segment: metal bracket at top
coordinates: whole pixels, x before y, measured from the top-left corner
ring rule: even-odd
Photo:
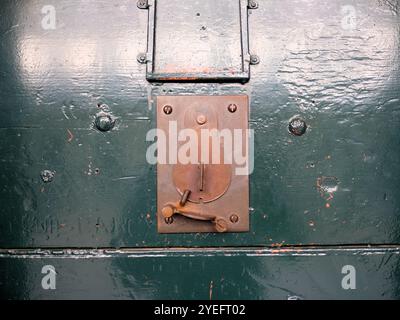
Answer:
[[[214,30],[223,27],[215,24],[215,19],[210,18],[217,9],[200,14],[201,10],[211,10],[208,5],[200,5],[193,0],[193,6],[186,6],[190,1],[185,0],[185,8],[178,12],[173,11],[178,1],[148,0],[140,0],[136,3],[138,8],[148,10],[148,29],[147,52],[139,54],[137,58],[138,62],[146,65],[146,77],[148,81],[166,82],[170,81],[177,82],[237,82],[246,83],[250,78],[250,65],[255,65],[259,63],[259,59],[256,55],[250,54],[249,45],[248,18],[248,10],[259,8],[256,0],[230,0],[225,3],[218,1],[220,7],[227,6],[227,12],[224,16],[223,25],[232,29],[227,34],[226,38],[214,35],[219,33]],[[174,27],[173,29],[168,20],[172,13],[177,17]],[[209,39],[211,46],[204,45],[204,39]],[[184,26],[191,32],[185,32]],[[187,24],[182,22],[187,17]],[[212,29],[215,33],[207,33]],[[165,40],[172,39],[172,43]],[[173,41],[179,38],[179,42]]]

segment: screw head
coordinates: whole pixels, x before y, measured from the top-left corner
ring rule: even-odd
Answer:
[[[142,53],[140,53],[137,57],[137,61],[142,64],[145,64],[147,61],[146,54]]]
[[[297,136],[301,136],[305,133],[307,129],[307,125],[305,121],[302,119],[298,117],[294,117],[296,118],[291,119],[289,123],[289,132],[294,135]]]
[[[258,3],[256,1],[252,0],[250,1],[249,2],[248,7],[251,9],[257,9],[258,7]]]
[[[168,115],[172,113],[173,109],[172,106],[168,105],[165,105],[163,108],[163,112]]]
[[[100,113],[102,114],[97,115],[95,121],[95,125],[98,130],[104,132],[110,131],[114,126],[115,124],[115,122],[110,115],[105,113]]]
[[[137,3],[137,7],[140,9],[147,9],[148,7],[148,1],[146,0],[139,0]]]
[[[237,111],[237,107],[238,108],[236,104],[229,104],[228,109],[229,112],[233,113]]]
[[[198,116],[196,120],[199,125],[204,125],[207,121],[207,119],[205,115],[202,114],[198,115]]]
[[[260,60],[258,56],[256,55],[251,55],[250,58],[250,64],[252,65],[256,65],[260,63]]]
[[[232,214],[230,217],[230,221],[233,223],[237,223],[239,221],[239,217],[235,214]]]

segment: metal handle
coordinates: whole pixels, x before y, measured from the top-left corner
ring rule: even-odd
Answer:
[[[163,208],[161,213],[165,219],[171,218],[173,215],[178,214],[192,219],[205,221],[209,221],[213,222],[217,231],[222,233],[227,231],[228,225],[227,221],[223,218],[212,215],[205,214],[201,212],[198,212],[189,208],[185,207],[186,204],[191,192],[190,190],[185,190],[179,202],[173,203],[167,203]]]

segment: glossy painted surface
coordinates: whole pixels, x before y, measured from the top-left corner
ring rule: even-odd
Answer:
[[[398,1],[259,0],[259,7],[249,15],[250,52],[260,56],[260,64],[251,67],[251,79],[247,84],[219,83],[185,83],[151,84],[146,81],[146,66],[137,62],[137,55],[147,49],[147,11],[138,9],[134,0],[102,1],[54,1],[57,21],[55,30],[43,30],[41,21],[47,16],[40,11],[49,1],[2,0],[0,7],[0,187],[0,248],[74,248],[232,247],[298,245],[400,244],[400,58],[400,6]],[[155,126],[155,95],[208,95],[248,95],[250,99],[250,125],[255,131],[255,169],[250,179],[250,232],[246,234],[202,234],[159,235],[156,230],[156,167],[146,164],[145,151],[152,142],[146,142],[146,133]],[[278,258],[250,256],[205,256],[156,258],[114,257],[107,259],[60,259],[52,256],[48,258],[69,277],[55,297],[153,297],[208,298],[210,280],[220,289],[215,298],[285,298],[288,293],[306,297],[345,297],[349,293],[338,288],[339,283],[330,279],[324,270],[332,265],[360,261],[361,279],[374,279],[370,285],[364,284],[363,290],[352,292],[353,297],[399,297],[398,255],[388,251],[381,254],[355,255],[344,253],[331,258],[322,256]],[[0,259],[2,297],[47,298],[49,293],[36,289],[42,259],[12,258],[5,254]],[[94,128],[95,116],[106,108],[117,122],[110,132],[100,132]],[[308,126],[307,133],[298,138],[288,132],[288,123],[295,115],[303,118]],[[200,274],[192,289],[183,279],[193,279],[194,270]],[[228,285],[221,290],[221,278],[228,279]],[[297,274],[309,275],[306,285]],[[55,176],[46,183],[41,175],[47,169],[45,177]],[[184,270],[182,279],[173,271]],[[277,279],[269,270],[279,270]],[[105,275],[98,283],[96,273]],[[84,270],[85,278],[76,270]]]
[[[400,159],[399,116],[399,14],[384,2],[356,1],[352,3],[357,13],[356,30],[343,29],[342,2],[324,1],[261,1],[259,9],[253,10],[250,19],[250,49],[259,55],[262,63],[252,68],[252,80],[247,84],[149,84],[145,79],[145,66],[137,63],[136,57],[146,46],[147,13],[136,8],[136,2],[127,0],[111,3],[88,1],[61,1],[56,4],[57,26],[56,30],[43,30],[41,25],[43,1],[3,1],[0,30],[1,44],[1,93],[0,124],[2,135],[0,146],[1,161],[0,194],[3,203],[0,245],[4,247],[69,246],[208,246],[237,245],[391,243],[399,242]],[[155,126],[154,96],[167,94],[249,94],[251,126],[255,129],[255,170],[251,178],[251,232],[243,235],[157,235],[155,223],[155,168],[146,163],[146,132]],[[115,129],[103,134],[92,127],[100,103],[106,103],[117,120]],[[303,116],[310,128],[303,137],[294,137],[287,132],[288,120],[296,115]],[[39,173],[46,169],[56,172],[53,182],[44,184]],[[317,186],[322,177],[329,177],[327,186]]]
[[[307,251],[297,250],[291,253],[266,250],[239,250],[219,251],[212,250],[165,252],[116,252],[68,253],[48,258],[44,253],[37,255],[0,258],[0,266],[3,271],[1,279],[1,290],[11,299],[193,299],[211,300],[232,299],[379,299],[398,299],[400,295],[399,279],[399,249],[392,250],[321,250]],[[346,290],[342,289],[342,268],[347,265],[353,265],[356,269],[356,290]],[[41,284],[43,276],[41,269],[47,265],[52,265],[57,273],[55,290],[43,290]]]

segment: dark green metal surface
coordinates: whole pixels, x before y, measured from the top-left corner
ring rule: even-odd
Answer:
[[[70,252],[59,252],[57,256],[45,253],[16,256],[12,254],[0,259],[0,265],[4,271],[0,282],[2,293],[13,299],[115,299],[201,299],[205,300],[238,299],[252,300],[257,299],[330,299],[339,297],[343,299],[397,299],[400,294],[399,282],[393,280],[399,279],[399,248],[366,250],[354,249],[308,250],[298,250],[279,252],[272,250],[238,249],[226,250],[192,250],[148,251]],[[343,265],[352,264],[357,270],[357,290],[343,290],[341,286],[343,276],[341,272]],[[41,286],[42,274],[41,267],[51,264],[57,271],[57,290],[43,290]]]
[[[43,30],[41,9],[48,1],[3,1],[0,5],[0,229],[0,248],[148,248],[150,257],[129,256],[60,258],[51,255],[45,259],[29,258],[35,251],[16,258],[4,251],[0,257],[1,295],[7,298],[68,298],[78,297],[147,298],[208,298],[210,280],[215,284],[214,298],[286,298],[290,294],[304,297],[399,298],[398,249],[367,252],[330,252],[326,245],[357,245],[368,250],[367,245],[400,244],[400,58],[400,4],[396,1],[260,0],[258,9],[252,10],[249,19],[250,51],[260,56],[260,64],[251,67],[251,79],[247,84],[201,83],[150,84],[146,79],[146,67],[136,61],[137,54],[146,51],[147,31],[147,11],[136,8],[136,1],[55,1],[57,29]],[[199,234],[159,235],[156,230],[156,168],[146,163],[145,152],[150,143],[145,141],[147,131],[155,126],[155,95],[224,95],[247,94],[250,98],[250,127],[255,130],[255,171],[250,177],[250,232],[243,234]],[[272,257],[242,254],[202,253],[202,247],[267,247],[279,245],[318,245],[326,255]],[[40,291],[40,266],[52,262],[65,277],[55,293]],[[350,293],[340,288],[340,267],[351,262],[358,263],[362,285]],[[115,129],[104,133],[95,129],[93,122],[101,104],[107,104],[116,120]],[[170,249],[165,249],[165,257],[151,257],[151,248],[198,247],[192,256],[170,257]],[[306,135],[297,138],[288,132],[289,120],[298,114],[308,123]],[[342,28],[347,15],[341,9],[349,4],[356,9],[356,29]],[[52,182],[44,183],[40,176],[43,170],[56,171]]]

